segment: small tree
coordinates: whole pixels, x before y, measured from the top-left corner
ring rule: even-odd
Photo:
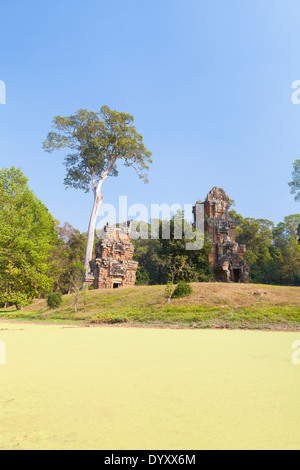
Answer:
[[[183,272],[188,262],[187,257],[180,255],[175,256],[169,255],[167,264],[168,268],[169,281],[168,281],[166,289],[166,292],[168,303],[170,303],[175,287],[174,282],[177,276],[179,276],[181,272]]]
[[[180,281],[177,285],[172,295],[172,298],[182,298],[188,296],[190,296],[193,292],[192,286],[184,281]]]
[[[158,254],[165,263],[166,273],[172,284],[176,283],[182,280],[189,282],[206,282],[210,281],[212,276],[210,264],[208,258],[211,246],[211,243],[204,237],[202,249],[187,250],[186,245],[192,240],[185,238],[184,233],[185,227],[188,227],[188,222],[184,220],[184,213],[178,213],[170,220],[170,239],[159,237],[159,243]],[[190,231],[196,235],[197,231],[190,226]],[[177,238],[176,232],[184,235],[180,238]],[[203,235],[198,233],[199,238]]]
[[[49,308],[54,309],[58,308],[62,303],[62,294],[59,292],[52,292],[48,294],[47,295],[47,304]]]
[[[82,294],[82,298],[84,306],[84,310],[86,310],[86,301],[85,294],[82,290],[82,279],[84,275],[85,269],[81,262],[79,261],[74,261],[71,265],[68,275],[68,280],[75,294],[74,301],[74,311],[77,312],[78,308],[79,299],[80,293]]]
[[[84,266],[88,274],[90,270],[89,264],[92,258],[95,233],[95,227],[98,211],[102,203],[102,185],[108,176],[118,176],[117,165],[120,160],[128,167],[133,167],[141,178],[147,183],[147,176],[148,164],[152,162],[151,153],[146,148],[143,142],[143,138],[135,129],[133,116],[124,113],[111,110],[108,106],[103,106],[99,112],[92,112],[81,109],[73,115],[65,117],[56,116],[53,121],[54,132],[50,132],[43,146],[45,151],[50,152],[64,148],[69,148],[72,152],[65,157],[67,172],[64,182],[66,186],[84,190],[88,192],[92,189],[94,200],[88,231]]]

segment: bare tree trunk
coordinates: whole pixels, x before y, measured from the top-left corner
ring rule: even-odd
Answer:
[[[92,211],[89,224],[87,239],[87,244],[84,264],[85,272],[85,276],[90,273],[90,261],[92,260],[93,254],[94,243],[95,235],[95,229],[98,212],[100,207],[102,203],[102,198],[101,189],[103,182],[107,176],[107,174],[104,174],[98,183],[97,187],[93,187],[94,195],[94,202]]]
[[[90,267],[89,264],[92,259],[95,234],[95,228],[98,211],[102,202],[101,199],[96,198],[94,202],[93,208],[90,219],[87,238],[87,244],[85,258],[84,266],[86,270],[86,272],[88,275]]]
[[[75,296],[74,307],[74,311],[77,312],[78,310],[78,293],[76,290]]]
[[[172,280],[170,285],[169,288],[168,303],[172,302],[171,301],[172,295],[173,295],[174,287],[174,275],[172,272]]]

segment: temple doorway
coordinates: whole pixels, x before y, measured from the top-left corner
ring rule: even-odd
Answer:
[[[241,279],[240,276],[240,269],[233,269],[233,282],[235,283],[239,283]]]

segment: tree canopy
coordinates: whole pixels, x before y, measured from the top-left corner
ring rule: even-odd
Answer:
[[[20,170],[13,167],[9,169],[0,169],[0,300],[0,304],[15,304],[18,308],[26,303],[30,299],[39,295],[42,290],[46,291],[51,288],[53,281],[48,275],[50,270],[51,256],[55,248],[57,241],[54,219],[43,204],[28,187],[27,179]]]
[[[291,193],[295,195],[295,200],[300,200],[300,159],[299,159],[294,162],[293,167],[292,180],[289,184],[289,185],[291,188]]]
[[[170,221],[159,221],[159,235],[157,239],[151,239],[151,227],[149,224],[149,240],[138,239],[134,242],[135,246],[135,252],[134,259],[139,262],[137,277],[137,284],[165,284],[168,282],[176,283],[180,281],[193,282],[207,282],[212,280],[212,271],[208,259],[208,255],[212,244],[205,238],[202,249],[187,250],[186,245],[192,241],[185,236],[188,227],[191,233],[196,235],[196,231],[188,221],[184,219],[184,214],[179,212],[172,217]],[[166,238],[162,236],[164,222],[170,227],[170,237]],[[176,232],[184,235],[179,238],[176,237]]]
[[[140,178],[148,183],[148,174],[149,164],[152,163],[151,154],[144,145],[142,136],[136,130],[133,117],[129,114],[112,110],[107,106],[103,106],[98,112],[89,111],[85,109],[80,109],[74,114],[66,117],[56,116],[53,121],[54,131],[50,132],[43,145],[44,150],[48,152],[67,148],[72,151],[65,157],[66,175],[64,182],[66,186],[81,189],[88,193],[91,188],[95,197],[88,230],[86,253],[84,267],[89,272],[89,264],[92,258],[96,219],[103,197],[101,191],[104,180],[109,176],[118,176],[117,164],[122,161],[125,166],[134,168]]]
[[[266,219],[243,218],[241,215],[232,210],[229,215],[237,222],[236,239],[238,243],[246,245],[247,250],[243,259],[251,266],[250,275],[250,282],[258,283],[284,285],[300,285],[300,249],[299,236],[300,214],[296,214],[285,217],[283,221],[276,226],[273,222]]]

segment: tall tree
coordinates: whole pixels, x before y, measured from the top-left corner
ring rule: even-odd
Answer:
[[[294,239],[298,240],[299,236],[298,230],[300,225],[300,214],[294,214],[287,216],[284,218],[284,222],[279,223],[275,231],[276,234],[279,235],[286,240],[290,239],[291,237]]]
[[[64,148],[69,148],[72,152],[65,157],[65,164],[67,171],[64,182],[66,186],[84,190],[88,192],[92,189],[94,200],[88,229],[86,250],[84,266],[88,274],[90,270],[89,264],[92,259],[97,215],[103,199],[102,186],[107,176],[118,176],[117,164],[121,161],[128,167],[133,167],[141,178],[148,183],[147,171],[151,162],[151,154],[144,145],[142,136],[138,134],[134,125],[134,117],[128,114],[111,110],[108,106],[103,106],[98,113],[82,109],[78,110],[75,114],[66,117],[56,116],[53,121],[54,132],[50,132],[43,145],[45,151],[50,152]]]
[[[38,296],[40,292],[50,289],[53,282],[49,275],[49,264],[53,252],[58,241],[58,237],[54,220],[46,207],[42,204],[28,187],[27,179],[20,170],[13,167],[9,169],[0,169],[0,304],[14,304],[19,308],[29,300]]]
[[[300,200],[300,159],[299,159],[294,162],[293,167],[292,180],[289,184],[289,185],[291,188],[291,193],[295,195],[295,200]]]

